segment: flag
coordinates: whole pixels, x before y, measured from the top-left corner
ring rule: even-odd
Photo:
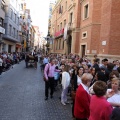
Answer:
[[[26,48],[26,40],[24,40],[24,48]]]

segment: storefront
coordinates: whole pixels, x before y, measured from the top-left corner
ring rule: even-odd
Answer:
[[[3,50],[4,51],[9,53],[14,52],[15,52],[16,48],[15,50],[16,43],[5,40],[4,39]]]

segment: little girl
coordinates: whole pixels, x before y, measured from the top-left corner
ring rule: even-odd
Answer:
[[[62,87],[61,99],[61,103],[64,105],[66,105],[67,101],[67,97],[68,89],[70,82],[70,76],[68,72],[69,71],[69,67],[70,66],[66,65],[63,71],[62,76],[62,83],[61,81]]]

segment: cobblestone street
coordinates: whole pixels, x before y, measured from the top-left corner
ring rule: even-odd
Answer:
[[[60,96],[60,91],[55,92],[53,100],[49,98],[48,101],[45,101],[44,98],[44,82],[42,79],[42,74],[39,67],[41,65],[38,65],[38,69],[36,70],[33,68],[25,68],[25,66],[24,62],[20,62],[22,63],[16,65],[8,71],[4,73],[0,76],[0,120],[72,120],[71,113],[71,108],[70,104],[63,106],[60,102],[59,98]]]

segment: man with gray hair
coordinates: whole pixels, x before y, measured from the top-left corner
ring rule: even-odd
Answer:
[[[79,86],[76,92],[75,102],[74,113],[76,120],[88,120],[90,114],[89,105],[90,105],[90,101],[89,88],[87,88],[91,85],[90,84],[93,77],[90,73],[84,73],[82,77],[81,78],[82,82]]]

